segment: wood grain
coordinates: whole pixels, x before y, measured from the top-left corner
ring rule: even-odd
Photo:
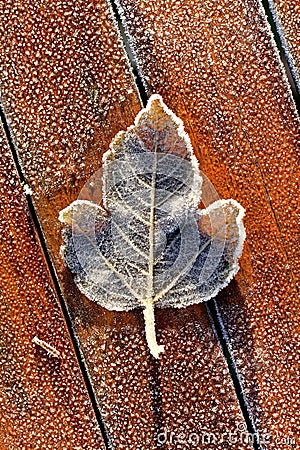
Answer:
[[[13,163],[10,150],[7,145],[2,128],[0,128],[0,213],[0,296],[1,300],[0,333],[1,359],[1,378],[0,412],[1,418],[0,441],[0,449],[48,449],[59,448],[104,449],[105,445],[79,368],[76,356],[58,300],[54,292],[51,280],[30,219],[26,200]],[[35,337],[52,346],[60,354],[50,353],[33,341]]]
[[[231,448],[230,433],[234,434],[243,420],[227,368],[204,306],[188,308],[182,311],[162,310],[157,313],[158,338],[166,342],[166,351],[162,360],[158,363],[149,356],[144,336],[142,312],[124,313],[109,312],[80,295],[59,254],[61,231],[58,216],[59,211],[78,196],[81,188],[101,163],[101,157],[116,132],[129,126],[140,108],[140,100],[106,3],[79,0],[66,3],[27,1],[20,3],[9,1],[5,4],[1,25],[2,41],[0,53],[3,62],[2,96],[5,112],[26,180],[33,192],[32,197],[80,345],[95,391],[113,448],[124,449],[184,448],[196,441],[197,448],[221,448]],[[246,442],[238,447],[247,450],[253,446]]]
[[[280,38],[296,84],[299,92],[300,92],[300,36],[299,32],[300,24],[300,3],[290,0],[269,0],[271,10]]]
[[[141,75],[149,92],[161,94],[169,107],[182,119],[191,138],[202,169],[211,180],[222,197],[237,199],[246,209],[246,224],[247,239],[241,264],[242,268],[232,285],[219,297],[220,312],[254,421],[260,433],[261,441],[269,439],[268,448],[289,448],[289,441],[300,449],[299,414],[300,401],[298,376],[300,355],[299,337],[300,323],[299,283],[300,279],[299,210],[299,123],[289,87],[260,3],[256,0],[186,1],[181,2],[160,0],[151,3],[140,0],[119,0],[119,10],[133,46]]]

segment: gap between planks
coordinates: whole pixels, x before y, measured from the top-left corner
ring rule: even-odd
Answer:
[[[269,0],[261,0],[262,5],[269,23],[280,57],[290,86],[298,113],[300,114],[300,94],[299,90],[297,86],[296,73],[295,69],[292,67],[291,62],[289,58],[285,49],[283,33],[280,33],[280,26],[276,24],[276,19],[274,16],[274,12],[270,6]]]

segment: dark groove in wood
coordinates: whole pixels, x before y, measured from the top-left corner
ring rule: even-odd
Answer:
[[[274,40],[279,51],[282,62],[290,85],[298,113],[300,114],[300,94],[295,77],[295,73],[294,69],[291,65],[291,62],[287,55],[283,41],[283,37],[282,37],[280,32],[279,25],[277,24],[268,0],[261,0],[263,9],[264,9],[274,38]]]
[[[123,24],[123,20],[119,11],[119,7],[114,0],[108,0],[108,2],[111,6],[114,15],[118,25],[120,35],[123,41],[123,46],[129,60],[136,84],[143,106],[145,107],[149,98],[143,79],[139,71],[137,62],[135,59],[134,52],[131,45],[130,39],[126,30],[126,28]]]
[[[231,376],[232,380],[237,396],[242,413],[247,426],[247,430],[249,434],[253,438],[253,442],[252,442],[254,450],[262,450],[262,448],[259,444],[259,434],[251,417],[250,411],[247,403],[239,377],[237,368],[234,362],[234,359],[231,353],[224,327],[219,313],[216,300],[212,299],[206,303],[208,312],[217,336],[220,345],[227,363],[229,372]]]

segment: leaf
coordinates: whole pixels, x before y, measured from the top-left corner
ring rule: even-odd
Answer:
[[[245,211],[235,200],[218,200],[202,210],[198,207],[201,200],[202,177],[189,138],[184,130],[182,121],[169,110],[158,95],[153,95],[148,102],[147,107],[138,114],[134,125],[117,135],[103,158],[103,206],[87,200],[77,200],[60,212],[59,220],[64,223],[62,254],[67,265],[75,275],[75,281],[80,290],[90,299],[110,310],[129,310],[140,307],[144,308],[146,338],[152,355],[158,358],[164,347],[156,342],[154,305],[160,307],[181,307],[209,300],[228,284],[239,269],[237,261],[241,254],[245,235],[242,220]]]

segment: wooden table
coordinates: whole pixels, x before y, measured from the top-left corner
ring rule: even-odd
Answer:
[[[104,0],[73,0],[59,2],[52,0],[1,0],[0,43],[2,116],[4,126],[1,130],[0,189],[1,318],[0,323],[1,387],[0,406],[1,416],[0,449],[188,449],[300,449],[300,341],[299,120],[291,89],[299,87],[299,4],[291,0],[271,2],[270,9],[259,0],[155,0],[118,0],[116,5]],[[159,337],[166,345],[166,352],[156,361],[149,353],[145,341],[142,312],[110,312],[90,301],[79,292],[60,255],[61,227],[58,218],[59,211],[76,199],[83,185],[101,165],[101,158],[117,132],[129,126],[151,93],[161,94],[166,104],[181,118],[190,137],[201,168],[213,183],[221,197],[237,199],[246,209],[245,223],[247,235],[239,272],[232,283],[211,302],[179,310],[161,309],[156,312]],[[289,78],[280,60],[275,41],[283,47]],[[271,11],[276,27],[269,28],[264,8]]]

